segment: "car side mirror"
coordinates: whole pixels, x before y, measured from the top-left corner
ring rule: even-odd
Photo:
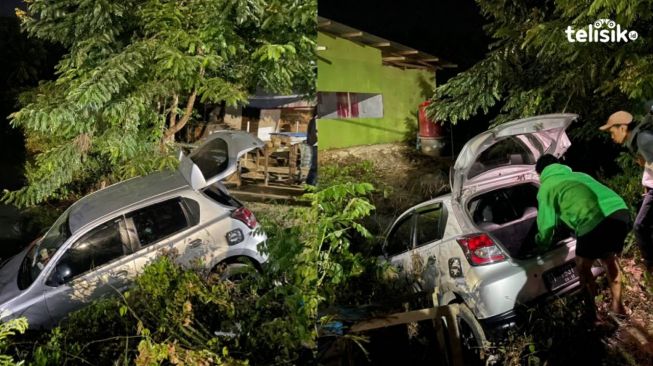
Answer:
[[[48,280],[47,279],[46,285],[50,286],[57,287],[66,283],[72,278],[72,270],[69,265],[63,263],[56,266],[52,274]]]

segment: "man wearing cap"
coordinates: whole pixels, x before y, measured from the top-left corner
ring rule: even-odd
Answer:
[[[634,230],[644,263],[648,272],[653,275],[653,123],[651,114],[642,122],[635,122],[631,113],[624,111],[619,111],[612,114],[604,125],[598,129],[609,132],[613,141],[618,144],[626,146],[636,157],[636,161],[644,167],[642,182],[645,192],[642,203],[634,223]]]

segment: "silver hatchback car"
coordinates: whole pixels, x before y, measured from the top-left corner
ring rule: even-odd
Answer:
[[[574,114],[550,114],[512,121],[482,133],[468,141],[455,162],[451,176],[452,193],[420,204],[406,211],[391,225],[384,243],[385,257],[408,278],[417,291],[432,295],[436,306],[459,302],[465,310],[461,312],[461,331],[466,331],[476,345],[485,340],[484,330],[510,325],[515,319],[515,311],[518,304],[529,304],[539,299],[569,292],[580,287],[575,267],[575,240],[569,233],[558,238],[557,243],[546,253],[534,254],[534,237],[536,232],[538,177],[535,171],[535,163],[542,154],[549,153],[559,157],[571,144],[564,130],[578,117]]]
[[[17,255],[5,261],[0,269],[0,310],[4,319],[26,316],[31,327],[49,327],[73,311],[102,296],[124,290],[139,272],[165,250],[176,252],[180,264],[212,270],[222,263],[228,266],[227,271],[245,265],[260,267],[267,259],[259,252],[258,245],[266,239],[252,213],[229,194],[219,181],[237,170],[238,160],[245,152],[264,146],[259,139],[240,131],[221,131],[211,135],[187,156],[182,153],[178,170],[161,172],[121,182],[91,194],[77,201],[60,216],[44,236]]]

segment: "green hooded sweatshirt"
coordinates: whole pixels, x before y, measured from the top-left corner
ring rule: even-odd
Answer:
[[[536,243],[542,249],[548,248],[551,244],[555,229],[561,221],[576,232],[576,236],[582,236],[593,230],[602,220],[618,210],[627,208],[626,203],[619,195],[587,174],[572,171],[570,167],[560,164],[551,164],[544,169],[540,176],[541,185],[537,194],[538,206],[538,212],[537,223],[539,232],[536,237]]]

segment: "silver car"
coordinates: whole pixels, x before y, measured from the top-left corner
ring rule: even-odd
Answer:
[[[258,245],[266,239],[252,213],[229,194],[219,181],[237,170],[238,159],[246,152],[264,146],[259,139],[240,131],[220,131],[210,136],[187,156],[182,153],[178,170],[161,172],[121,182],[86,196],[69,207],[56,221],[43,237],[15,256],[5,261],[0,269],[0,310],[4,319],[26,316],[31,327],[49,327],[73,311],[102,296],[126,289],[132,279],[148,264],[164,251],[174,252],[180,264],[211,270],[222,264],[228,266],[227,271],[246,265],[260,267],[267,258],[258,251]]]
[[[435,305],[462,304],[460,319],[462,335],[477,346],[485,340],[485,331],[514,324],[516,307],[520,304],[530,304],[539,299],[566,293],[580,287],[575,267],[575,240],[569,233],[558,238],[557,243],[547,253],[535,254],[534,237],[536,232],[538,177],[534,167],[538,158],[545,153],[561,156],[571,144],[564,130],[578,117],[573,114],[550,114],[512,121],[482,133],[467,142],[454,164],[451,177],[451,193],[420,204],[406,211],[391,225],[384,243],[384,254],[389,260],[417,290],[425,294],[433,294]]]

